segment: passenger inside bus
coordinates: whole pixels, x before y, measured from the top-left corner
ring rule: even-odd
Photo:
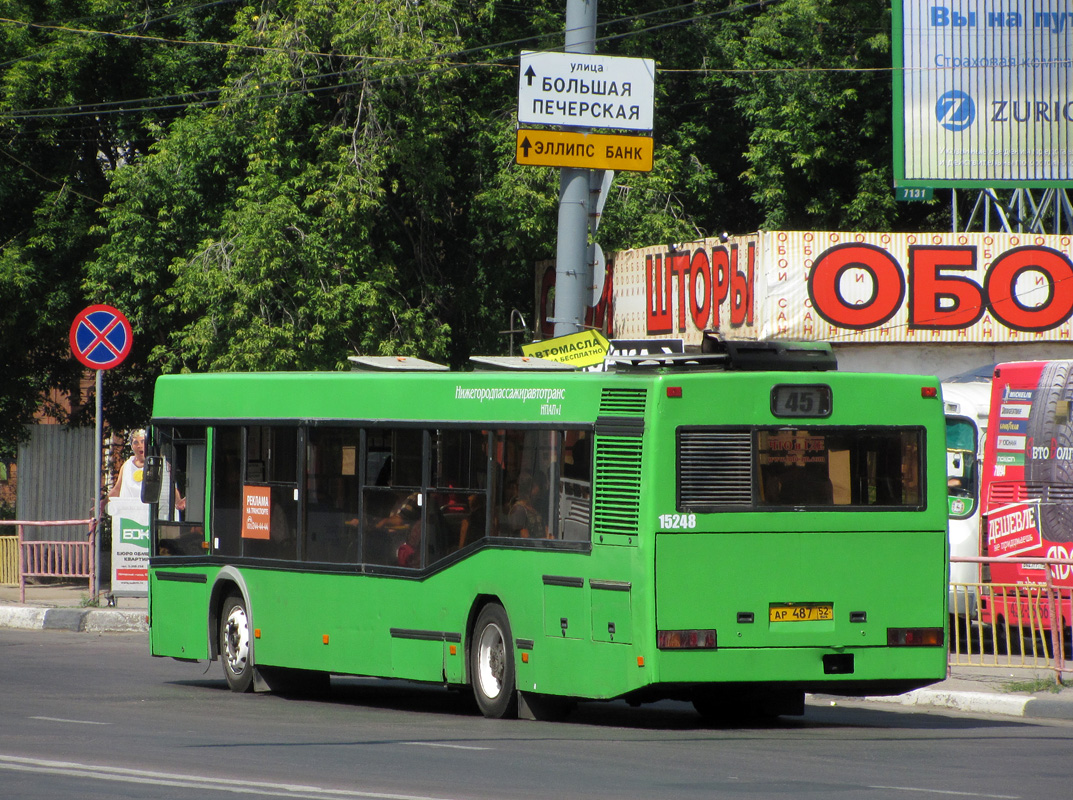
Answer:
[[[400,567],[420,568],[421,563],[422,525],[419,519],[411,525],[406,541],[399,546],[397,553],[397,562]]]
[[[826,464],[790,465],[773,463],[762,466],[764,501],[769,505],[801,506],[808,505],[831,505],[833,493],[832,484],[826,472]]]
[[[383,529],[394,530],[407,527],[420,518],[421,511],[419,492],[412,492],[405,495],[392,509],[388,515],[382,518],[376,523],[376,527]]]
[[[591,456],[592,452],[591,441],[587,436],[580,435],[570,449],[571,461],[564,463],[563,473],[566,478],[581,481],[591,481]]]
[[[519,478],[517,484],[517,491],[507,516],[508,528],[511,536],[523,538],[546,538],[547,530],[537,506],[540,493],[540,485],[530,473],[523,473]]]
[[[485,493],[475,493],[468,496],[469,511],[466,518],[462,521],[458,543],[458,549],[462,549],[466,544],[475,542],[485,536],[487,507]]]

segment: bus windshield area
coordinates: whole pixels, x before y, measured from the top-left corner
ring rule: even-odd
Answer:
[[[918,509],[923,507],[923,429],[911,428],[832,428],[819,427],[725,431],[710,429],[681,430],[679,436],[680,511],[720,511],[753,508],[889,508]]]

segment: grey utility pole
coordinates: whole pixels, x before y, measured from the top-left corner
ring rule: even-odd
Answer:
[[[554,314],[554,336],[561,336],[583,330],[585,313],[592,284],[588,254],[590,169],[562,168],[560,176],[560,195],[558,220]],[[567,0],[566,12],[565,53],[593,54],[595,50],[597,0]]]

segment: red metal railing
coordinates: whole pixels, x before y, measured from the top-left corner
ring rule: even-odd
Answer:
[[[26,577],[38,577],[83,578],[88,579],[91,589],[95,584],[95,554],[96,538],[95,521],[91,519],[56,521],[0,521],[0,526],[17,526],[20,603],[25,603]],[[26,540],[24,534],[25,527],[53,527],[75,525],[88,527],[86,541]]]

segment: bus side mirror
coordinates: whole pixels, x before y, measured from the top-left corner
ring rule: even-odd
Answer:
[[[141,499],[144,504],[155,504],[159,502],[160,494],[162,488],[164,472],[164,456],[146,456],[141,492]]]

